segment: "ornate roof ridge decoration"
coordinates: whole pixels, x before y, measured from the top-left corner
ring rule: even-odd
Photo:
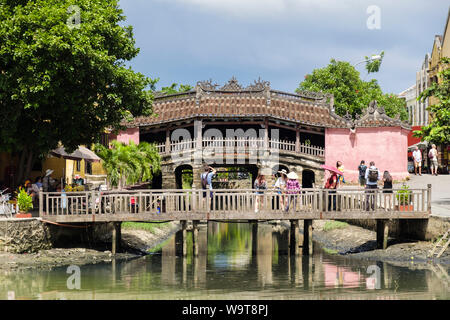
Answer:
[[[354,126],[361,127],[387,126],[399,126],[407,129],[411,129],[411,126],[406,122],[402,122],[400,119],[400,115],[398,114],[393,118],[389,117],[385,112],[385,108],[382,106],[378,106],[378,102],[376,100],[372,100],[369,105],[366,109],[364,114],[352,121]]]
[[[214,91],[217,89],[215,88],[219,86],[217,83],[213,84],[212,81],[214,80],[210,79],[208,80],[203,81],[199,81],[197,82],[197,86],[198,86],[205,91]]]
[[[229,91],[234,92],[239,91],[243,91],[243,87],[239,84],[238,80],[233,76],[226,84],[219,89],[219,91]]]
[[[202,91],[211,92],[260,92],[267,90],[270,90],[270,82],[262,80],[259,76],[258,80],[254,80],[254,83],[247,86],[248,87],[243,87],[234,76],[228,81],[228,82],[218,89],[219,85],[217,83],[213,83],[212,79],[204,81],[197,81],[197,85]]]
[[[247,86],[245,90],[252,91],[259,91],[270,90],[270,83],[271,82],[262,80],[261,77],[258,77],[258,80],[254,80],[254,84]]]

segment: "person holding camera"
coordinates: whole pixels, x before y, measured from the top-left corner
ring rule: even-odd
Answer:
[[[207,165],[205,165],[204,169],[204,173],[201,174],[201,179],[202,189],[204,190],[210,190],[210,197],[212,197],[212,191],[213,189],[212,184],[212,180],[214,177],[216,173],[216,170],[213,168]],[[203,193],[203,198],[206,198],[207,192],[205,191]]]

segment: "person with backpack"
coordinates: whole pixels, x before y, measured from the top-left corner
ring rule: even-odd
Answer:
[[[362,160],[360,163],[359,167],[358,165],[359,176],[359,180],[360,186],[364,187],[366,184],[366,180],[365,175],[367,167],[365,164],[365,160]]]
[[[380,171],[376,168],[375,163],[376,162],[372,161],[371,160],[369,168],[366,169],[365,177],[366,181],[366,191],[367,194],[366,199],[366,211],[369,211],[369,207],[371,207],[373,211],[375,207],[375,200],[374,191],[371,191],[371,189],[377,189],[378,187],[378,182],[381,178],[381,176]]]
[[[210,196],[211,198],[213,194],[211,191],[213,190],[212,185],[212,180],[214,177],[216,173],[216,170],[213,168],[207,165],[205,165],[204,169],[204,173],[202,173],[201,178],[202,189],[204,190],[210,190]],[[203,193],[203,198],[206,198],[207,194],[207,192],[205,191]]]
[[[437,177],[438,161],[438,152],[435,144],[432,144],[432,150],[431,148],[429,152],[428,156],[429,155],[431,171],[431,175],[436,175]]]

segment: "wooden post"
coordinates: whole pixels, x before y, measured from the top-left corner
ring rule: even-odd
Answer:
[[[387,220],[383,219],[378,219],[377,222],[377,228],[376,232],[377,236],[377,249],[386,249],[387,247],[388,234],[389,230],[388,227]]]
[[[198,225],[199,221],[198,220],[194,220],[193,223],[193,252],[194,256],[198,256],[199,248],[199,244],[198,229]]]
[[[44,205],[43,196],[43,188],[41,187],[39,191],[39,216],[42,217],[43,215],[43,203]]]
[[[97,213],[95,211],[96,198],[95,195],[95,191],[92,191],[91,194],[91,206],[92,208],[91,213],[93,214]]]
[[[188,221],[184,220],[182,222],[182,254],[184,258],[187,254],[187,222]]]
[[[257,220],[250,220],[250,221],[252,225],[252,256],[255,256],[257,252],[257,246],[258,228],[258,224]]]
[[[427,185],[428,189],[427,200],[428,201],[427,206],[427,210],[430,215],[431,213],[431,189],[432,185],[430,184]]]
[[[312,231],[312,220],[310,219],[305,219],[304,222],[304,229],[303,248],[303,254],[306,255],[312,255],[313,253]]]
[[[268,118],[265,118],[264,121],[265,126],[264,137],[264,148],[265,150],[269,150],[269,123]]]
[[[291,220],[290,235],[290,252],[291,254],[296,256],[299,255],[299,221],[297,220]]]
[[[112,247],[111,252],[112,250],[112,255],[116,255],[117,249],[116,244],[117,246],[117,230],[115,226],[115,223],[113,223],[112,236]]]
[[[298,153],[300,152],[300,133],[299,128],[300,127],[296,126],[296,137],[295,148],[295,152]]]
[[[170,154],[171,150],[170,134],[170,130],[168,127],[166,130],[166,135],[165,148],[165,152],[166,154]]]
[[[195,141],[194,160],[194,164],[199,165],[201,165],[203,161],[202,157],[203,151],[203,147],[202,149],[203,143],[203,139],[202,134],[203,128],[202,120],[195,120],[194,123],[194,135]]]

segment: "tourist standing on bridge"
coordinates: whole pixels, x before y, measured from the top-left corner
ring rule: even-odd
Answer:
[[[267,183],[263,174],[258,174],[258,175],[254,183],[254,187],[256,190],[256,195],[257,193],[255,204],[255,213],[259,212],[260,209],[263,205],[264,197],[263,197],[265,189],[266,191],[267,189]]]
[[[275,184],[275,189],[277,190],[279,202],[279,206],[281,210],[284,210],[286,202],[285,191],[286,193],[287,175],[287,170],[283,169],[277,172],[280,174],[280,175],[276,181]]]
[[[297,200],[297,194],[299,194],[301,190],[301,187],[298,181],[298,175],[294,172],[290,172],[287,176],[288,180],[286,184],[287,196],[288,197],[285,211],[288,212],[291,204],[293,201],[294,205],[294,211],[295,211]]]
[[[375,166],[375,162],[371,160],[369,168],[366,169],[365,177],[366,179],[366,210],[369,211],[369,207],[371,207],[373,211],[375,207],[375,198],[373,189],[377,189],[378,187],[378,182],[381,178],[381,176],[380,172]]]
[[[338,184],[337,188],[341,187],[345,182],[344,175],[344,166],[342,162],[343,161],[337,161],[336,166],[336,167],[342,174],[338,176]]]
[[[390,210],[392,206],[393,180],[392,176],[390,175],[389,171],[384,171],[383,178],[383,184],[384,182],[383,188],[383,192],[385,195],[384,199],[385,201],[385,211]]]
[[[204,169],[204,173],[201,174],[201,179],[202,189],[205,190],[210,190],[210,195],[211,199],[213,197],[213,193],[212,180],[216,174],[216,170],[213,168],[207,165],[205,165]],[[206,199],[207,195],[207,191],[203,191],[203,199]]]
[[[359,167],[358,165],[359,176],[359,180],[360,186],[365,187],[366,183],[366,180],[365,175],[367,167],[365,164],[365,160],[362,160],[360,163]]]
[[[326,181],[324,188],[329,190],[328,191],[328,211],[335,210],[336,210],[336,191],[338,184],[338,176],[336,172],[331,170],[327,170],[330,172],[330,176]]]

